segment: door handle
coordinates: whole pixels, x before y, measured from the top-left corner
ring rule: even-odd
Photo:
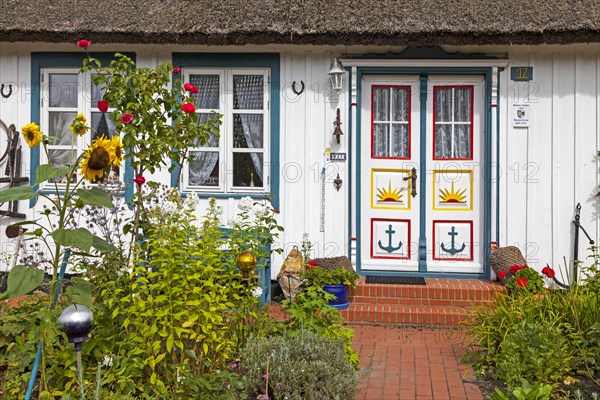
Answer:
[[[417,172],[416,168],[413,167],[409,176],[403,178],[403,181],[408,181],[410,178],[411,182],[411,195],[413,198],[416,197],[417,193]]]

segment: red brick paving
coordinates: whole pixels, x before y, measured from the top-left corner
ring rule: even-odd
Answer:
[[[482,400],[483,396],[474,381],[473,373],[469,370],[465,375],[466,366],[460,363],[460,358],[464,351],[461,332],[454,329],[428,329],[401,327],[357,325],[348,325],[356,331],[352,346],[360,353],[359,371],[361,376],[358,400],[420,400],[431,399],[435,400],[454,399]]]

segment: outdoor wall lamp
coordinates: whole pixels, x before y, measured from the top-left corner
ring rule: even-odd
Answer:
[[[331,80],[332,88],[335,93],[339,93],[342,88],[345,72],[341,64],[335,57],[328,74]]]

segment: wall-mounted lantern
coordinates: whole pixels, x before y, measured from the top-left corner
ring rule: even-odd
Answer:
[[[331,80],[332,88],[335,93],[339,93],[342,88],[343,84],[343,79],[345,75],[345,72],[340,62],[335,58],[333,64],[332,62],[331,68],[328,74]]]

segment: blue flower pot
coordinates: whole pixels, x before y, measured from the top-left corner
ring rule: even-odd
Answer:
[[[348,308],[350,303],[348,300],[348,292],[347,287],[341,284],[332,285],[326,284],[324,286],[324,291],[331,294],[335,296],[335,299],[329,300],[329,305],[337,309],[343,309]]]

